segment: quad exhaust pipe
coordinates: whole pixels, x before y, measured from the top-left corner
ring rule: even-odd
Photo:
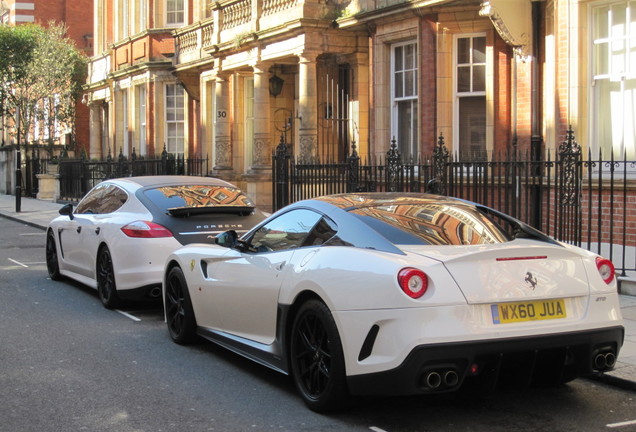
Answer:
[[[459,381],[459,374],[453,369],[442,369],[438,370],[432,370],[427,372],[422,375],[421,383],[425,390],[432,390],[452,388],[458,385]]]

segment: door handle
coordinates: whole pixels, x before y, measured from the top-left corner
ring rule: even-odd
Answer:
[[[100,233],[100,227],[96,227],[95,229],[95,233],[98,234]]]
[[[79,233],[81,232],[82,228],[83,227],[79,226],[76,228],[76,232]]]
[[[282,269],[286,263],[286,261],[284,261],[276,265],[276,270],[282,270]]]

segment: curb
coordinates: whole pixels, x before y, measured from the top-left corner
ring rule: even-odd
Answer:
[[[618,367],[612,371],[592,375],[586,378],[591,380],[601,382],[613,386],[632,391],[636,391],[636,381],[616,375],[619,371],[622,376],[631,376],[636,377],[636,367],[619,362]]]
[[[11,216],[6,214],[0,213],[0,217],[2,217],[8,219],[36,228],[40,229],[44,231],[46,230],[46,227],[39,223],[31,222],[18,217]]]

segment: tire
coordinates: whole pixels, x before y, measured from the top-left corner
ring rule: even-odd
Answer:
[[[108,309],[114,309],[121,303],[117,293],[112,258],[109,249],[106,247],[102,247],[98,253],[96,273],[98,295],[104,307]]]
[[[49,230],[47,234],[45,251],[46,255],[46,260],[47,268],[49,276],[52,280],[57,281],[62,279],[60,272],[57,250],[55,241],[55,237],[52,231]]]
[[[306,405],[315,412],[327,412],[345,408],[348,401],[348,392],[346,386],[344,357],[340,339],[335,322],[327,306],[318,300],[309,300],[302,305],[295,317],[291,333],[290,352],[291,369],[294,382]]]
[[[184,274],[180,267],[174,266],[168,273],[166,279],[164,301],[166,312],[166,321],[171,339],[176,343],[182,345],[186,345],[192,343],[196,337],[196,321]]]

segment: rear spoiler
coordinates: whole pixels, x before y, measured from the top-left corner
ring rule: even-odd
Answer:
[[[177,207],[168,209],[168,214],[177,217],[187,217],[200,214],[218,214],[222,213],[227,214],[234,214],[243,216],[247,216],[253,212],[255,207],[251,206],[202,206],[198,207]]]

